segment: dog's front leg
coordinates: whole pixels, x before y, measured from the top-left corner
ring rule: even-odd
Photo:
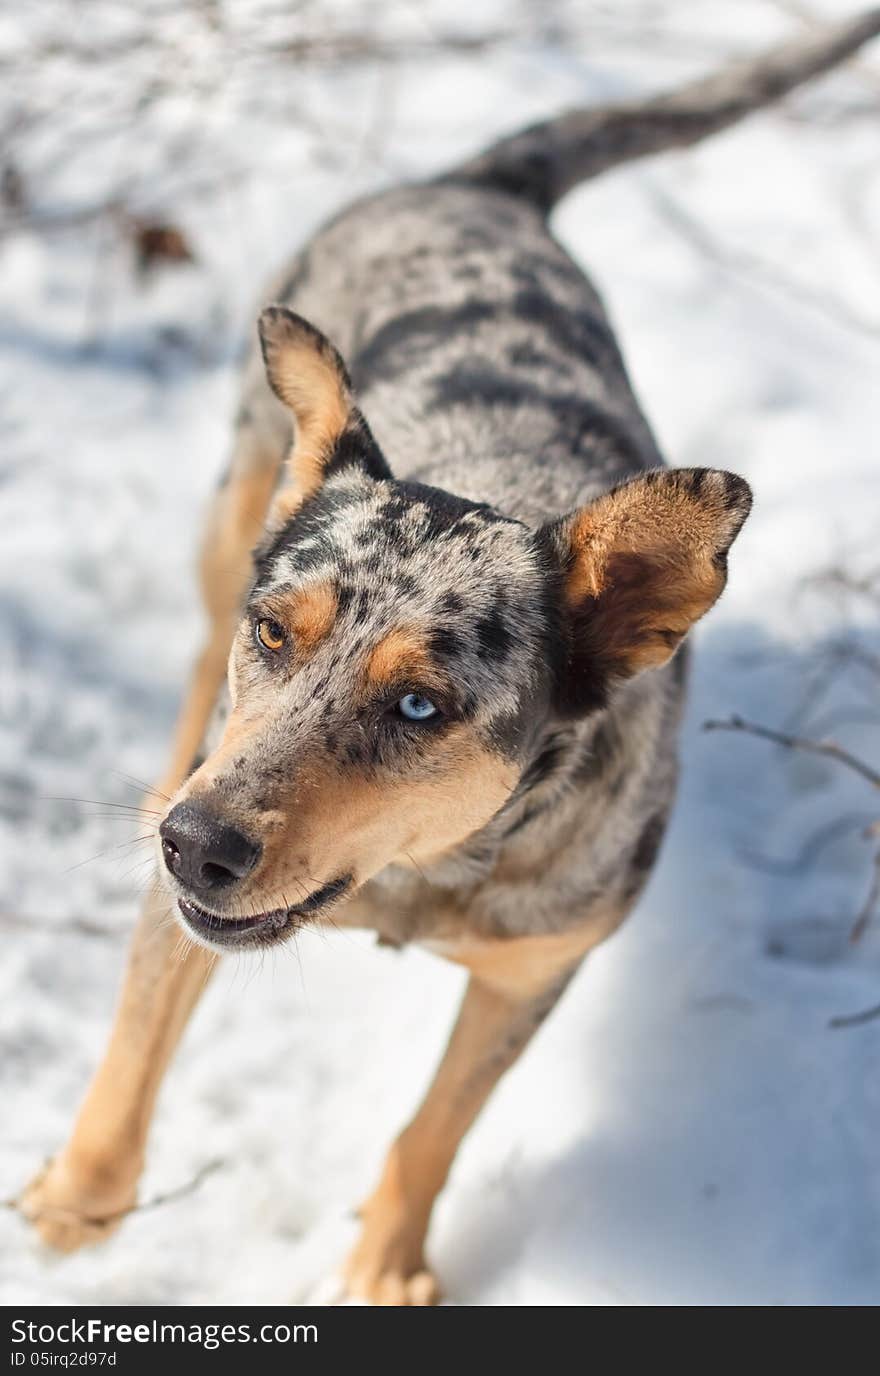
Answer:
[[[169,899],[158,895],[145,904],[135,935],[112,1036],[104,1059],[89,1088],[67,1145],[27,1190],[21,1205],[47,1243],[66,1252],[86,1243],[102,1240],[133,1203],[143,1162],[150,1119],[163,1073],[217,957],[195,946],[180,955],[181,931],[169,917]]]
[[[345,1267],[348,1294],[383,1305],[423,1305],[437,1302],[437,1286],[425,1263],[423,1249],[432,1209],[461,1141],[503,1073],[514,1063],[556,1002],[576,968],[580,955],[572,953],[572,943],[554,938],[527,938],[481,945],[473,954],[448,953],[473,969],[460,1011],[443,1059],[421,1108],[390,1149],[379,1185],[363,1207],[361,1236]]]
[[[190,1014],[206,984],[216,957],[197,947],[182,950],[181,931],[170,915],[170,899],[157,893],[146,902],[135,935],[109,1047],[87,1093],[67,1145],[25,1192],[21,1205],[48,1243],[65,1251],[105,1237],[134,1201],[153,1107],[164,1072]],[[191,769],[224,677],[238,609],[251,574],[251,548],[260,532],[284,452],[284,435],[260,434],[249,423],[237,433],[230,472],[212,508],[201,554],[201,582],[210,628],[208,642],[193,671],[179,721],[171,763],[161,784],[172,795]]]

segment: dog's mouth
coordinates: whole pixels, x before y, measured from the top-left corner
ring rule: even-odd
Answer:
[[[178,898],[178,908],[186,928],[202,942],[217,949],[243,948],[269,945],[286,939],[308,918],[328,906],[343,895],[351,887],[353,876],[344,875],[324,885],[306,897],[301,903],[239,918],[226,917],[213,913],[188,899]]]

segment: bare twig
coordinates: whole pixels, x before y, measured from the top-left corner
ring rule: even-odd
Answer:
[[[880,606],[880,568],[862,576],[855,575],[842,568],[832,568],[804,580],[806,584],[835,588],[847,593],[854,593],[867,598]]]
[[[850,933],[850,942],[854,944],[859,941],[864,934],[880,901],[880,849],[874,854],[872,879],[865,900]]]
[[[785,875],[795,875],[813,867],[819,860],[825,848],[861,827],[866,839],[871,830],[863,830],[870,814],[856,813],[841,816],[824,823],[811,832],[803,842],[795,855],[789,858],[773,857],[760,851],[743,848],[740,853],[744,861],[758,871],[770,874]]]
[[[865,317],[851,308],[842,298],[791,276],[780,267],[749,251],[724,244],[678,199],[653,185],[650,191],[651,200],[659,214],[706,260],[719,269],[732,274],[749,283],[774,290],[802,306],[816,311],[837,326],[874,340],[880,337],[880,321]]]
[[[726,721],[710,720],[703,722],[703,730],[727,730],[745,732],[790,749],[800,750],[834,759],[851,769],[876,787],[880,787],[880,774],[860,759],[833,742],[792,735],[746,721],[737,715]],[[864,934],[880,901],[880,848],[874,855],[872,876],[868,891],[850,933],[850,943],[857,943]],[[832,838],[846,830],[850,823],[848,819],[839,819],[814,837],[813,842],[819,838]],[[880,821],[871,824],[864,833],[866,839],[875,836],[880,832]]]
[[[205,1181],[224,1167],[226,1163],[222,1158],[216,1158],[207,1162],[186,1182],[167,1191],[158,1194],[149,1199],[128,1208],[111,1217],[107,1221],[114,1221],[131,1213],[149,1211],[177,1201],[196,1192]]]
[[[839,1015],[831,1018],[828,1024],[829,1028],[845,1028],[864,1024],[880,1017],[880,1003],[870,1008],[855,1014],[847,1015]]]
[[[854,666],[875,678],[880,678],[880,657],[858,643],[853,634],[835,638],[823,645],[817,667],[798,704],[788,717],[782,728],[799,734],[803,730],[813,738],[825,735],[834,729],[833,723],[840,722],[840,714],[828,714],[819,720],[813,719],[808,729],[803,724],[838,679],[842,670]],[[878,590],[878,605],[880,605],[880,590]],[[805,585],[815,580],[804,580]]]
[[[854,706],[829,712],[822,716],[813,720],[810,724],[810,737],[823,739],[842,726],[853,725],[859,725],[876,726],[880,725],[880,712],[867,707]]]
[[[702,724],[705,731],[724,730],[748,733],[790,749],[799,750],[834,759],[860,775],[875,787],[880,789],[880,773],[833,741],[822,741],[788,734],[746,721],[737,714],[725,721],[707,720]]]
[[[226,1162],[218,1157],[202,1165],[191,1179],[178,1186],[111,1214],[100,1217],[76,1216],[76,1221],[96,1227],[109,1227],[131,1214],[145,1212],[179,1200],[195,1192],[205,1180],[225,1166]],[[43,1217],[56,1217],[60,1219],[74,1217],[69,1211],[58,1209],[48,1209],[26,1215],[30,1221]],[[23,1213],[21,1207],[22,1195],[0,1201],[0,1208]]]

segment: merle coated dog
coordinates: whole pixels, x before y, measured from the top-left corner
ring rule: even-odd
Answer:
[[[356,204],[323,228],[270,290],[244,383],[231,465],[211,515],[201,569],[212,631],[193,678],[165,787],[171,797],[158,834],[164,896],[150,898],[138,929],[113,1037],[66,1148],[30,1187],[23,1204],[48,1242],[65,1249],[105,1235],[133,1203],[159,1080],[218,953],[281,943],[307,921],[373,927],[385,943],[419,942],[468,968],[471,978],[446,1054],[420,1109],[392,1147],[346,1271],[350,1293],[384,1304],[430,1304],[438,1293],[422,1252],[430,1215],[459,1143],[493,1088],[555,1004],[587,952],[616,929],[634,905],[658,852],[676,784],[676,734],[686,670],[682,639],[725,588],[728,552],[750,509],[747,483],[725,471],[665,469],[596,291],[547,230],[548,212],[572,185],[626,159],[692,142],[733,122],[843,59],[880,30],[878,11],[644,105],[573,112],[512,137],[445,175]],[[172,958],[178,931],[167,929],[168,898],[192,943],[184,960]]]

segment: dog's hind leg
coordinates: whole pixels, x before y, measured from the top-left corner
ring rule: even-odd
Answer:
[[[104,1238],[133,1203],[144,1158],[151,1115],[164,1072],[217,957],[186,942],[171,914],[171,901],[157,889],[145,903],[135,934],[108,1050],[90,1086],[67,1145],[25,1192],[21,1208],[34,1222],[45,1241],[64,1251]],[[192,769],[221,684],[240,602],[248,584],[251,549],[260,532],[284,453],[284,443],[271,444],[239,426],[232,469],[215,502],[203,547],[201,573],[210,626],[207,645],[195,668],[180,717],[172,760],[161,787],[171,795]]]
[[[363,1207],[361,1236],[345,1268],[348,1294],[382,1305],[425,1305],[437,1302],[437,1287],[425,1263],[423,1249],[431,1212],[461,1141],[504,1072],[514,1063],[558,1000],[587,949],[601,939],[593,932],[470,943],[442,953],[470,968],[471,976],[447,1050],[421,1107],[390,1149],[379,1185]]]

